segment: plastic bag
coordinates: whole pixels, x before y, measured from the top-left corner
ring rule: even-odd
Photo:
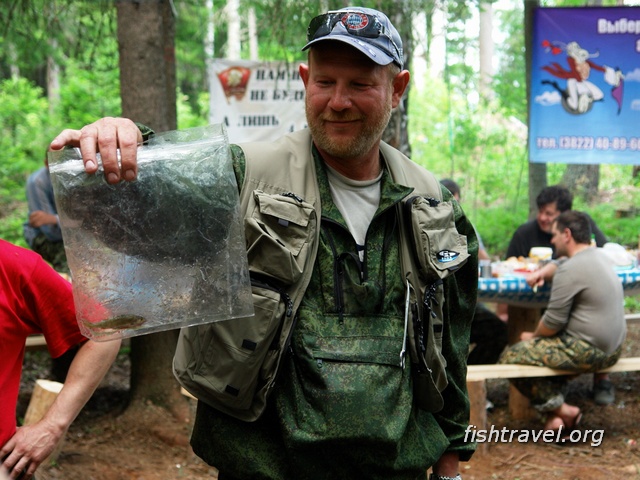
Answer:
[[[99,171],[94,175],[86,174],[78,148],[49,153],[49,165],[72,281],[79,326],[84,335],[95,340],[121,338],[188,326],[253,315],[253,309],[244,236],[239,207],[238,188],[233,171],[227,135],[222,124],[205,127],[164,133],[155,137],[146,145],[138,148],[138,177],[135,182],[106,183],[98,154]]]

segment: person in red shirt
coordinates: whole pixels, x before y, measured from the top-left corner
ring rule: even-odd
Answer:
[[[63,438],[66,431],[95,390],[110,367],[122,343],[118,340],[101,343],[87,340],[80,332],[76,319],[71,284],[61,276],[36,253],[0,239],[0,350],[3,358],[0,370],[0,470],[4,468],[14,478],[31,478],[40,463],[48,457]],[[81,345],[70,367],[64,386],[53,404],[41,420],[30,426],[16,427],[16,410],[26,339],[31,334],[44,334],[51,357],[58,357],[77,345]]]

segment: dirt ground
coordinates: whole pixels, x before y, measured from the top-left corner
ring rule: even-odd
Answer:
[[[128,392],[129,362],[127,354],[121,354],[102,384],[68,432],[62,451],[54,464],[40,466],[38,480],[58,479],[71,480],[135,480],[216,479],[217,471],[193,455],[188,443],[190,425],[177,423],[165,412],[151,405],[142,412],[133,413],[124,409]],[[584,417],[582,423],[583,430],[604,430],[601,445],[596,446],[598,438],[590,437],[588,442],[559,444],[542,442],[490,442],[486,455],[476,453],[470,462],[460,464],[464,480],[502,479],[506,480],[547,479],[587,480],[640,478],[640,449],[634,442],[640,442],[640,372],[611,374],[617,390],[616,404],[604,407],[598,406],[590,399],[591,375],[583,375],[572,381],[567,400],[583,409]],[[508,383],[502,380],[487,381],[488,399],[495,405],[488,415],[490,424],[496,429],[540,430],[540,421],[518,422],[509,417],[507,405]],[[31,352],[26,359],[18,415],[24,414],[35,378],[46,378],[48,374],[48,358],[46,352]],[[631,324],[629,330],[624,356],[640,356],[640,324]]]

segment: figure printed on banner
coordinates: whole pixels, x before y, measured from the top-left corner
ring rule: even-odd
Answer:
[[[624,76],[619,68],[615,68],[605,65],[600,65],[591,60],[600,56],[599,49],[591,52],[575,41],[565,43],[558,41],[550,41],[545,39],[542,43],[545,52],[558,55],[564,52],[567,56],[568,70],[555,60],[541,68],[556,78],[567,80],[564,89],[556,80],[544,80],[540,83],[554,87],[561,96],[562,107],[569,113],[575,115],[582,115],[591,111],[594,102],[604,101],[605,96],[601,88],[596,85],[591,78],[591,71],[595,70],[603,73],[605,82],[611,86],[611,96],[616,102],[618,116],[622,108],[624,88]]]

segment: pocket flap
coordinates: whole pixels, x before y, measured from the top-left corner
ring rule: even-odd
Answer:
[[[402,347],[402,338],[387,338],[379,336],[337,337],[314,337],[310,335],[305,335],[305,340],[311,345],[314,358],[345,363],[358,363],[400,366],[400,354]]]
[[[275,196],[259,191],[254,192],[256,203],[262,215],[269,215],[285,221],[294,223],[305,228],[308,225],[309,219],[313,211],[313,206],[292,196],[281,195]]]
[[[419,197],[414,197],[406,201],[409,206],[411,232],[419,264],[422,271],[428,279],[438,278],[444,278],[464,265],[469,257],[466,237],[458,232],[455,225],[453,206],[448,202],[435,202]]]

